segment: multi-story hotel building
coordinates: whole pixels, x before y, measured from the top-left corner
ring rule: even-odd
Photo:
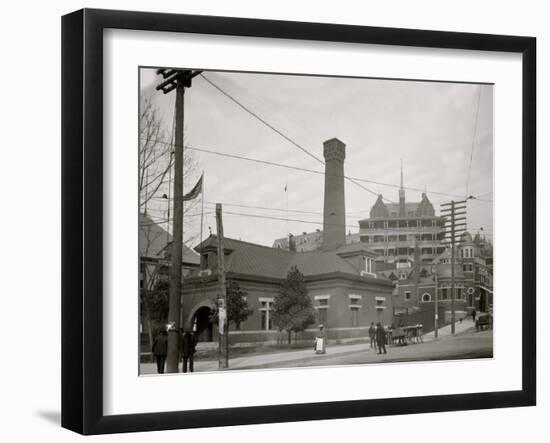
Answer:
[[[398,203],[385,203],[382,195],[380,195],[370,210],[370,218],[359,221],[360,233],[360,241],[368,244],[370,249],[374,250],[378,255],[377,261],[382,262],[394,263],[404,266],[413,261],[416,244],[420,249],[420,258],[422,262],[429,263],[445,249],[441,242],[444,232],[443,219],[435,214],[434,208],[424,191],[420,202],[406,202],[403,184],[403,173],[401,169],[401,179]]]

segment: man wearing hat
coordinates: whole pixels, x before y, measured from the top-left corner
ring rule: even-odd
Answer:
[[[382,354],[382,350],[385,355],[387,353],[386,348],[387,339],[386,338],[386,332],[384,328],[381,324],[380,322],[377,323],[376,336],[376,341],[378,348],[378,354]]]
[[[188,328],[186,328],[182,336],[181,341],[181,355],[183,359],[183,366],[182,370],[185,374],[189,369],[189,372],[194,372],[194,354],[196,350],[196,345],[195,334]]]

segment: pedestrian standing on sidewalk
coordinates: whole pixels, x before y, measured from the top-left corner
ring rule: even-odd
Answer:
[[[326,336],[323,324],[319,325],[319,331],[316,336],[314,348],[316,354],[325,354],[326,352]]]
[[[386,348],[386,333],[384,328],[381,324],[380,322],[377,323],[376,336],[376,341],[378,348],[378,354],[382,354],[382,350],[385,355],[387,353]]]
[[[370,340],[370,348],[376,348],[376,328],[373,321],[371,323],[370,327],[368,331]]]
[[[471,315],[472,315],[472,319],[474,323],[475,322],[476,316],[477,313],[475,309],[473,309]]]
[[[160,375],[164,373],[164,369],[167,353],[168,343],[166,330],[162,330],[155,338],[153,343],[152,350],[154,356],[156,360],[157,367],[157,371]]]
[[[190,372],[194,372],[194,354],[196,350],[196,342],[194,333],[190,329],[186,329],[182,337],[181,344],[181,353],[183,360],[183,367],[182,369],[183,373]]]

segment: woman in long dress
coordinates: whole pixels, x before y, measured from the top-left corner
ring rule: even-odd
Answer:
[[[316,354],[325,354],[326,352],[326,336],[325,332],[324,327],[323,325],[319,325],[319,330],[316,336],[314,349]]]

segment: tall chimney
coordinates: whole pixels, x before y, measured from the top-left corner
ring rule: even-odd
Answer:
[[[323,227],[323,237],[322,250],[332,250],[346,244],[345,216],[344,164],[345,154],[345,144],[336,138],[324,141],[325,175],[324,210]]]

